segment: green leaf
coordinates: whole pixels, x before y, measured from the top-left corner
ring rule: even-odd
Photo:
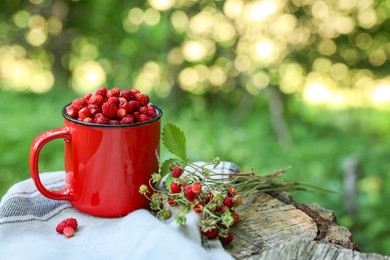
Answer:
[[[162,141],[166,149],[171,153],[181,159],[185,162],[188,162],[187,154],[186,149],[186,139],[184,134],[182,130],[177,126],[171,123],[169,123],[164,126],[162,133]]]
[[[168,175],[164,183],[165,188],[168,190],[170,190],[170,186],[173,180],[173,178],[171,174],[169,175]]]
[[[160,170],[160,174],[162,178],[163,177],[170,172],[170,166],[174,163],[178,161],[178,160],[174,158],[170,158],[166,160],[161,164]]]

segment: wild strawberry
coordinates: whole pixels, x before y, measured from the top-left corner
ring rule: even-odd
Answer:
[[[78,223],[76,219],[74,218],[68,218],[62,221],[57,225],[56,230],[59,233],[63,233],[64,228],[67,227],[71,227],[75,230],[77,229],[78,225]]]
[[[212,192],[210,191],[208,192],[207,193],[207,194],[204,199],[204,203],[207,204],[209,203],[214,196]]]
[[[74,107],[71,105],[70,105],[66,107],[66,114],[73,118],[77,118],[78,116],[78,110]]]
[[[175,178],[179,178],[182,174],[183,173],[183,169],[182,168],[178,166],[174,166],[174,167],[170,169],[173,177]]]
[[[134,117],[130,115],[127,115],[125,116],[121,119],[120,124],[133,124],[135,121]]]
[[[138,93],[139,94],[135,94],[135,97],[136,101],[137,101],[143,106],[147,105],[149,102],[149,98],[148,96],[144,94]]]
[[[232,242],[233,240],[233,236],[232,232],[229,232],[226,237],[218,236],[220,237],[218,237],[222,244],[226,245]]]
[[[193,210],[197,213],[201,213],[203,210],[204,204],[202,202],[198,202],[193,208]]]
[[[231,196],[235,196],[236,194],[236,188],[232,186],[228,188],[228,194]]]
[[[89,102],[90,104],[94,104],[99,106],[103,104],[104,103],[104,99],[102,95],[94,94],[90,97]]]
[[[92,95],[91,93],[87,93],[89,94],[85,94],[83,97],[83,99],[87,100],[85,101],[89,101],[89,100]]]
[[[119,105],[120,101],[118,97],[112,97],[108,99],[107,98],[107,102],[112,103],[116,105]]]
[[[89,108],[87,107],[83,107],[78,113],[78,119],[79,117],[82,122],[85,118],[90,117],[91,117],[91,112]]]
[[[109,119],[109,124],[112,125],[119,125],[120,123],[120,121],[118,120],[111,119],[110,121]]]
[[[168,204],[173,207],[174,206],[178,205],[177,204],[175,200],[175,198],[169,197],[168,200]]]
[[[132,105],[128,102],[120,102],[119,104],[119,108],[121,108],[125,109],[127,113],[131,113],[133,110],[133,109]]]
[[[129,90],[122,90],[121,92],[120,90],[120,95],[118,96],[123,97],[128,101],[132,100],[134,98],[134,94]]]
[[[236,197],[235,195],[234,202],[235,206],[241,205],[243,200],[242,197],[243,196],[238,195]]]
[[[134,111],[133,113],[132,111],[132,116],[133,116],[135,121],[138,121],[140,114],[140,112],[138,111]]]
[[[108,99],[112,97],[119,97],[120,93],[120,89],[115,87],[107,91],[106,96]]]
[[[221,206],[217,206],[215,210],[217,212],[224,212],[230,210],[228,206],[224,205],[219,205]]]
[[[234,219],[234,224],[238,224],[240,220],[240,216],[235,212],[233,212],[235,211],[231,212]]]
[[[201,231],[201,234],[209,239],[213,239],[217,237],[219,232],[217,228],[212,228],[206,231]]]
[[[147,115],[152,118],[153,118],[157,117],[157,113],[156,109],[152,106],[148,106],[148,108]]]
[[[138,121],[140,122],[144,122],[150,120],[150,117],[148,115],[144,114],[141,113],[139,116]]]
[[[132,106],[132,110],[134,111],[138,111],[140,109],[141,105],[138,101],[132,100],[131,99],[128,103]]]
[[[91,116],[93,116],[97,113],[101,113],[101,107],[97,106],[99,105],[93,104],[89,104],[88,107],[91,113]]]
[[[192,187],[192,191],[196,194],[200,193],[202,189],[202,187],[200,183],[193,183]]]
[[[77,98],[79,99],[74,100],[71,105],[79,111],[80,110],[84,107],[85,107],[89,104],[88,103],[85,99],[81,98]]]
[[[100,95],[103,97],[107,97],[106,96],[108,89],[106,87],[102,87],[100,88],[97,90],[96,90],[95,94]]]
[[[63,229],[63,233],[65,237],[69,238],[73,236],[75,232],[75,231],[71,226],[67,226]]]
[[[127,111],[123,108],[119,108],[117,111],[117,116],[120,118],[122,118],[127,115]]]
[[[197,196],[197,194],[192,191],[192,185],[185,185],[184,188],[184,193],[185,197],[191,201],[193,201]]]
[[[115,118],[117,115],[117,111],[118,109],[116,105],[112,103],[106,102],[102,104],[102,114],[108,118]]]
[[[228,196],[224,198],[224,205],[228,207],[229,209],[233,207],[234,206],[234,202],[233,197],[229,196]]]
[[[139,112],[142,114],[147,114],[148,112],[148,107],[146,106],[142,106],[139,108]]]
[[[176,182],[172,182],[170,185],[171,192],[174,194],[180,193],[182,188],[180,184]]]
[[[84,117],[83,122],[90,123],[94,123],[94,120],[90,117],[86,117],[88,118],[85,118]]]
[[[95,122],[95,123],[100,124],[107,124],[109,123],[109,119],[106,117],[101,113],[96,113],[93,118]]]
[[[139,93],[141,92],[137,89],[134,88],[130,90],[133,94],[134,96]]]
[[[126,103],[129,102],[125,99],[127,98],[122,97],[119,97],[119,103]]]

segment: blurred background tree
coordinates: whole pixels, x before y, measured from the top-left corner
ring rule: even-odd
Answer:
[[[390,209],[385,206],[390,194],[386,186],[390,185],[389,175],[390,129],[390,78],[388,74],[390,50],[390,1],[368,0],[232,0],[222,1],[200,0],[96,1],[88,0],[72,1],[58,0],[1,0],[0,5],[0,102],[1,115],[0,194],[4,193],[13,183],[28,178],[28,155],[30,142],[39,133],[62,125],[60,113],[62,106],[84,93],[91,92],[103,85],[125,89],[135,87],[149,94],[164,110],[164,120],[179,124],[189,138],[189,153],[194,160],[207,160],[215,156],[236,162],[244,171],[254,167],[261,175],[288,166],[293,166],[285,178],[343,191],[345,196],[316,193],[294,193],[294,197],[301,202],[315,202],[335,211],[339,223],[350,228],[362,251],[389,254],[390,242],[387,220],[390,216]],[[55,141],[47,146],[41,156],[41,171],[63,169],[62,143]]]

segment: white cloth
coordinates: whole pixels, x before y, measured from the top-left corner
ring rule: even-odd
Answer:
[[[12,186],[0,201],[0,253],[1,259],[90,259],[224,259],[233,259],[231,255],[224,250],[218,239],[202,241],[198,226],[199,216],[195,213],[188,213],[187,218],[187,224],[183,226],[178,225],[172,218],[165,223],[158,220],[148,210],[138,210],[120,218],[102,218],[91,216],[74,209],[68,201],[61,201],[51,200],[41,195],[37,190],[32,180],[28,179]],[[58,223],[64,219],[71,217],[78,219],[79,226],[74,236],[69,238],[57,233],[55,229]],[[64,185],[64,171],[53,172],[40,174],[45,187],[52,189],[61,189]],[[235,172],[238,168],[233,164],[224,162],[219,167],[225,167],[223,172],[228,173]]]

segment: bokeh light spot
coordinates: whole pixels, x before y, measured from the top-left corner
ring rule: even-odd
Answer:
[[[161,11],[165,11],[169,9],[175,4],[175,0],[148,0],[148,3],[155,9]]]
[[[76,66],[73,72],[72,79],[72,88],[79,93],[86,93],[91,91],[95,89],[104,84],[106,78],[106,74],[101,65],[98,62],[90,60],[92,61],[87,61]]]

